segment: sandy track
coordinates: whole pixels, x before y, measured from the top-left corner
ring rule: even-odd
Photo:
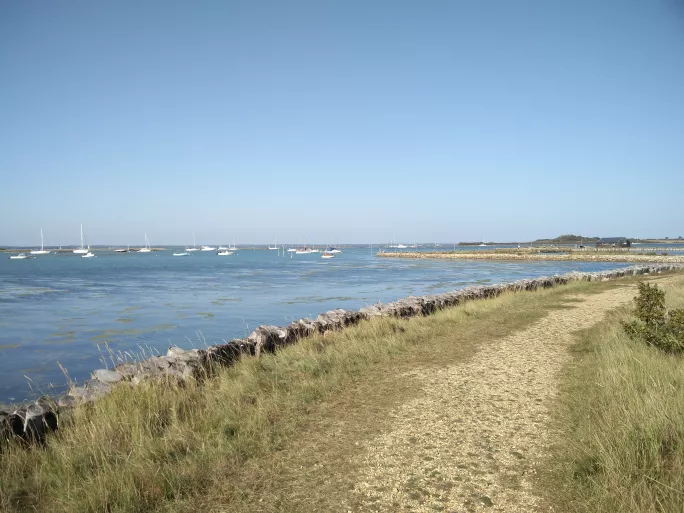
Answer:
[[[634,287],[621,287],[597,294],[568,299],[568,308],[554,310],[528,328],[491,343],[485,343],[473,358],[452,366],[413,371],[407,376],[416,381],[422,389],[420,396],[392,409],[388,428],[380,435],[364,442],[364,453],[359,456],[360,470],[354,490],[365,511],[549,511],[534,491],[535,475],[551,441],[550,414],[557,388],[560,371],[570,358],[568,351],[573,331],[590,327],[602,319],[606,311],[630,300],[634,295]]]

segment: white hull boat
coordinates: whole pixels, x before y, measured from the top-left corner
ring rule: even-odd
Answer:
[[[330,259],[334,258],[334,255],[330,253],[326,252],[324,252],[321,256],[322,259]]]
[[[277,250],[279,249],[277,245],[277,237],[274,241],[274,246],[269,246],[268,249],[271,250]]]
[[[202,246],[201,247],[201,251],[216,251],[217,248],[209,246],[204,245]]]
[[[23,253],[19,253],[19,254],[10,256],[9,259],[28,259],[29,257],[29,256]]]
[[[145,246],[142,248],[138,249],[138,252],[148,253],[152,251],[150,245],[149,240],[146,233],[145,234]]]
[[[190,249],[190,247],[186,247],[185,250],[186,252],[190,252],[199,251],[199,248],[196,247],[195,236],[194,231],[193,234],[193,245]]]
[[[233,252],[231,251],[220,251],[216,254],[219,256],[229,256],[233,254]]]
[[[82,225],[81,223],[80,242],[80,247],[76,249],[72,250],[74,254],[79,254],[83,255],[89,253],[89,248],[88,250],[85,246],[84,237],[83,232]]]
[[[96,256],[96,255],[89,251],[87,253],[82,255],[81,257],[84,258],[91,258]]]
[[[44,238],[42,228],[41,229],[41,249],[39,250],[34,250],[29,253],[32,255],[45,255],[50,253],[50,251],[44,250]]]
[[[185,252],[177,252],[172,254],[174,255],[172,256],[189,256],[189,253]]]

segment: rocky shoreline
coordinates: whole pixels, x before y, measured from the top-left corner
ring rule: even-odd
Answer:
[[[530,291],[562,285],[575,281],[602,281],[630,276],[662,273],[671,271],[684,270],[684,266],[676,263],[660,263],[591,273],[573,272],[562,275],[518,280],[510,283],[482,286],[473,286],[451,292],[417,297],[409,297],[385,304],[379,303],[353,311],[338,309],[322,313],[315,319],[301,319],[283,327],[267,325],[258,326],[248,337],[201,349],[185,350],[172,345],[165,356],[154,356],[138,362],[122,362],[113,369],[100,369],[93,371],[91,378],[81,386],[71,386],[67,393],[57,398],[42,397],[34,402],[11,407],[0,407],[0,444],[14,437],[29,442],[41,442],[47,433],[59,428],[59,415],[78,405],[90,403],[107,394],[116,386],[134,387],[139,383],[151,380],[165,380],[180,384],[190,380],[201,380],[209,377],[218,366],[230,365],[243,356],[259,357],[262,352],[273,352],[279,347],[294,343],[307,336],[345,328],[376,316],[408,318],[419,315],[429,315],[441,309],[474,300],[492,298],[506,292]]]

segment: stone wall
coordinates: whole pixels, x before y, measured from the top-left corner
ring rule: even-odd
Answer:
[[[90,403],[110,392],[114,386],[134,387],[141,382],[158,379],[170,380],[179,384],[189,380],[201,380],[209,376],[217,366],[230,365],[243,356],[259,357],[262,352],[273,352],[279,347],[293,343],[312,334],[338,330],[376,316],[389,316],[406,318],[418,315],[429,315],[438,310],[470,301],[495,297],[505,292],[530,291],[566,284],[572,281],[602,281],[629,276],[659,273],[684,269],[682,264],[653,264],[592,273],[572,272],[567,274],[520,280],[505,284],[474,286],[447,293],[406,298],[386,304],[379,303],[353,311],[338,309],[322,313],[315,319],[301,319],[283,327],[267,325],[258,326],[248,337],[201,349],[185,350],[172,345],[165,356],[154,356],[143,361],[121,363],[112,370],[100,369],[94,371],[90,379],[81,386],[72,386],[67,393],[56,399],[43,397],[32,403],[9,408],[0,408],[0,443],[14,437],[27,441],[42,441],[47,433],[58,428],[60,413],[79,404]]]

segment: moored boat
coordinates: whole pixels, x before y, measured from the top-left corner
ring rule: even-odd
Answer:
[[[220,256],[229,256],[233,254],[233,252],[231,251],[227,251],[221,251],[217,252],[217,255]]]
[[[80,244],[79,248],[74,249],[73,252],[75,254],[79,254],[83,255],[89,253],[89,249],[86,249],[85,244],[85,238],[84,238],[82,225],[81,223],[80,236]]]
[[[42,227],[40,231],[41,233],[41,249],[39,250],[33,250],[29,253],[32,255],[45,255],[50,253],[50,251],[44,249],[44,239]]]
[[[20,254],[10,256],[9,259],[26,259],[30,257],[24,253],[18,253]]]
[[[145,247],[138,249],[138,253],[139,252],[147,253],[152,251],[150,245],[149,240],[146,233],[145,234]]]

